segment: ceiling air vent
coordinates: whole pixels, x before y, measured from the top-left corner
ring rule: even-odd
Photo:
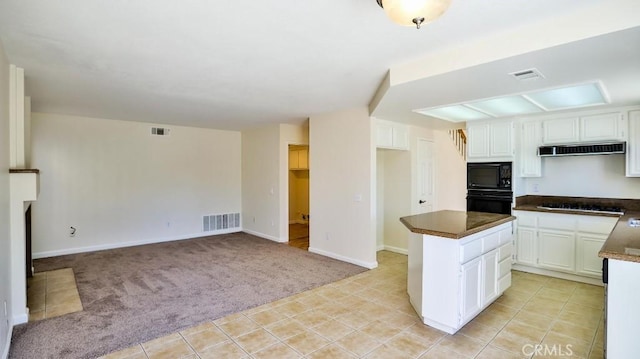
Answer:
[[[617,142],[615,143],[602,143],[596,144],[574,145],[567,145],[545,146],[539,147],[538,151],[538,155],[542,157],[568,156],[583,155],[592,155],[615,154],[624,154],[626,149],[626,142]]]
[[[510,75],[517,79],[522,81],[526,80],[543,79],[544,77],[541,72],[537,69],[533,68],[529,69],[513,72],[508,74]]]
[[[151,130],[151,135],[156,136],[169,136],[170,132],[170,129],[168,128],[152,127]]]

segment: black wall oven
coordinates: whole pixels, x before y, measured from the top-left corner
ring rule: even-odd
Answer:
[[[467,163],[467,211],[487,212],[491,213],[510,214],[512,205],[513,195],[511,184],[512,182],[512,166],[511,162],[495,162],[491,163]]]

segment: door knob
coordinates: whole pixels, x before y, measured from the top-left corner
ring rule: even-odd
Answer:
[[[425,200],[419,200],[419,204],[422,204],[426,202]]]

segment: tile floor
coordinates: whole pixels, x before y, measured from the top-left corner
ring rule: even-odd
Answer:
[[[602,358],[603,335],[603,291],[601,287],[513,271],[513,285],[493,304],[455,335],[449,335],[422,324],[410,304],[406,292],[407,256],[382,251],[378,253],[379,268],[243,312],[209,322],[108,355],[104,358],[300,358],[529,358],[555,357]]]
[[[82,305],[77,288],[74,274],[71,268],[37,273],[27,281],[27,305],[29,308],[29,321],[34,321],[47,318],[51,318],[83,310]]]

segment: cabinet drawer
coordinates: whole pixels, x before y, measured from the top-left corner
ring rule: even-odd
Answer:
[[[485,253],[494,249],[498,247],[500,243],[501,232],[495,232],[490,234],[483,238],[482,239],[483,246],[482,249],[482,253]]]
[[[463,245],[460,248],[460,262],[465,263],[470,260],[480,256],[483,252],[482,251],[483,243],[483,239],[478,239]]]
[[[506,229],[499,232],[501,234],[500,235],[499,245],[505,245],[503,244],[509,243],[513,241],[513,237],[512,230],[511,228],[507,229]]]
[[[513,244],[512,246],[511,242],[500,247],[499,252],[499,256],[498,254],[499,261],[501,261],[507,258],[510,258],[513,252]]]
[[[519,215],[518,214],[517,219],[518,226],[531,227],[536,227],[536,216],[534,215]]]
[[[548,215],[544,216],[540,216],[538,219],[538,228],[546,228],[556,230],[561,230],[574,231],[576,227],[576,221],[568,215]]]
[[[604,234],[609,235],[618,221],[618,218],[598,218],[596,217],[592,219],[579,219],[577,227],[579,232],[586,232],[591,233]]]
[[[498,293],[501,294],[507,289],[511,286],[511,273],[508,273],[508,274],[502,277],[498,280]]]
[[[507,258],[505,259],[500,261],[498,265],[499,267],[499,272],[498,277],[501,278],[510,273],[511,269],[511,258]]]

